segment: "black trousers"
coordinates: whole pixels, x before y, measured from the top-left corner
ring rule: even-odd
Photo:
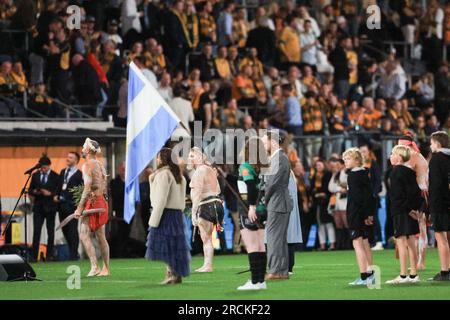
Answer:
[[[40,210],[34,212],[33,217],[33,238],[32,251],[33,257],[37,259],[38,257],[39,248],[41,232],[44,221],[46,222],[47,233],[48,237],[47,244],[47,251],[46,258],[53,258],[54,237],[55,229],[55,225],[56,211],[48,211]]]
[[[72,260],[78,260],[79,258],[78,250],[79,244],[78,219],[74,219],[63,228],[62,227],[62,231],[67,242],[69,249],[70,256],[69,259]],[[76,211],[76,207],[66,206],[61,206],[59,212],[59,218],[61,222],[68,216]]]
[[[129,254],[128,250],[129,244],[129,240],[130,242],[129,236],[131,228],[131,224],[129,224],[122,220],[116,219],[111,219],[110,226],[111,227],[110,244],[111,251],[110,254],[112,258],[126,258]]]

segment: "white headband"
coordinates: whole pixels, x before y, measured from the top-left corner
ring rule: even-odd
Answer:
[[[84,145],[84,147],[88,147],[89,149],[90,150],[96,153],[100,153],[101,151],[101,149],[98,143],[98,142],[95,141],[90,139],[91,138],[86,138]],[[94,146],[94,142],[97,146],[97,147]]]

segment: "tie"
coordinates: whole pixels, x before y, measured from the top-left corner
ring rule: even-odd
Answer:
[[[71,168],[67,168],[65,173],[64,182],[66,183],[68,182],[68,178]]]
[[[45,173],[44,172],[41,176],[41,183],[42,185],[46,184],[47,180],[47,174]]]

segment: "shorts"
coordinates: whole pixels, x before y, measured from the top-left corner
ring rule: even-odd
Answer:
[[[364,239],[368,239],[369,235],[368,228],[366,227],[362,227],[358,229],[350,229],[350,239],[353,240],[354,240],[361,237]]]
[[[415,235],[420,233],[419,225],[418,221],[409,216],[409,214],[400,214],[398,215],[394,215],[393,218],[394,233],[394,237],[407,236]]]
[[[93,199],[88,199],[87,204],[86,202],[85,210],[96,209],[105,209],[103,212],[91,214],[89,216],[88,214],[89,226],[92,232],[94,232],[102,226],[106,224],[108,222],[109,212],[108,207],[108,203],[104,197],[100,196],[101,197],[96,197]]]
[[[433,226],[435,232],[450,232],[450,214],[431,214],[431,218]]]

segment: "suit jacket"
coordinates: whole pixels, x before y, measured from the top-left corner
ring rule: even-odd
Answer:
[[[33,174],[30,185],[29,190],[30,190],[29,195],[34,196],[34,200],[33,211],[36,212],[42,211],[49,212],[57,212],[57,204],[53,201],[53,197],[57,194],[59,179],[59,175],[55,172],[51,170],[49,173],[46,184],[42,184],[40,180],[41,172],[39,171]],[[35,193],[35,189],[46,189],[51,192],[51,196],[45,196],[41,194]]]
[[[67,168],[62,170],[61,171],[59,177],[58,183],[57,194],[59,197],[60,202],[59,207],[60,205],[60,210],[65,211],[69,210],[70,211],[74,210],[75,204],[73,200],[73,195],[69,190],[73,188],[83,184],[82,172],[79,170],[72,174],[68,181],[66,190],[63,190],[64,179],[66,172]]]
[[[281,150],[274,154],[270,161],[270,174],[265,176],[265,186],[264,190],[266,207],[268,212],[289,213],[293,210],[293,201],[289,193],[290,162],[284,152]]]

